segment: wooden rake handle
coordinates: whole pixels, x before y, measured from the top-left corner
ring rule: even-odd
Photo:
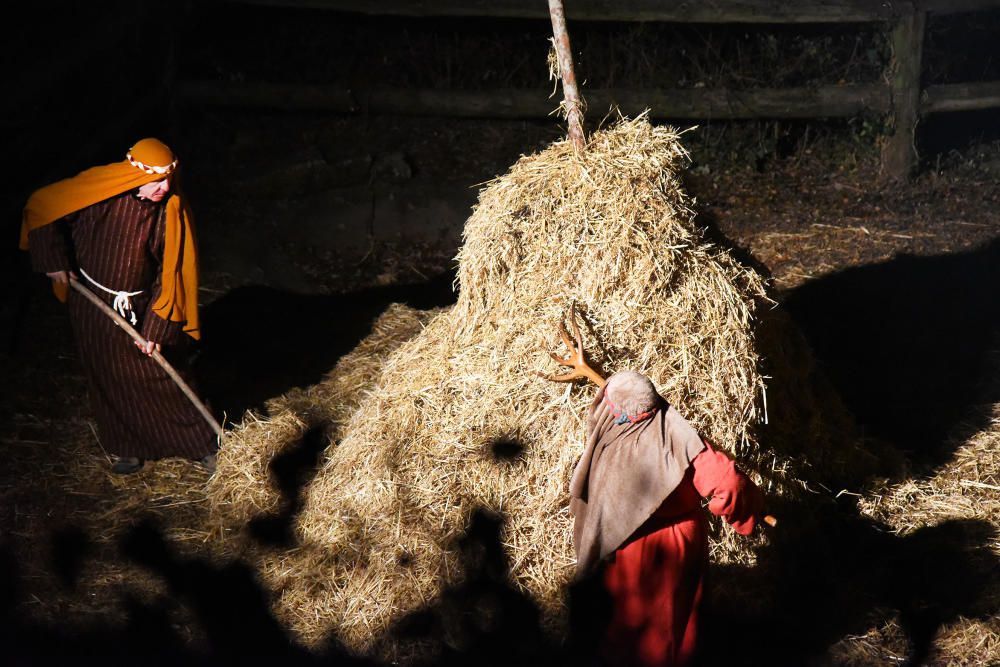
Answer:
[[[221,437],[223,429],[208,409],[191,388],[181,377],[169,362],[164,358],[160,352],[154,349],[151,356],[157,362],[191,402],[201,415],[212,428],[216,435]],[[90,290],[74,278],[70,277],[70,285],[116,322],[120,328],[124,331],[143,347],[149,342],[140,334],[117,312]]]

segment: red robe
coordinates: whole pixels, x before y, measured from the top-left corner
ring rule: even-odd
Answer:
[[[706,449],[692,460],[683,480],[648,521],[642,526],[608,559],[603,572],[604,585],[612,600],[612,616],[602,647],[602,656],[609,665],[666,666],[690,664],[696,647],[698,614],[708,562],[707,520],[700,506],[702,497],[709,498],[708,509],[724,518],[740,534],[749,535],[761,510],[762,498],[758,489],[745,475],[737,470],[729,457],[714,450],[706,441]]]

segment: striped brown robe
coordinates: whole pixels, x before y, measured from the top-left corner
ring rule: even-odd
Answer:
[[[69,295],[68,308],[82,364],[89,379],[91,400],[97,421],[101,443],[106,451],[119,456],[152,459],[171,457],[198,459],[216,450],[217,442],[214,432],[184,394],[156,362],[138,350],[131,338],[108,316],[72,289]],[[81,268],[93,279],[109,289],[143,293],[131,298],[139,332],[146,338],[161,344],[166,355],[188,343],[181,324],[164,320],[147,307],[159,296],[165,225],[165,205],[136,198],[135,190],[107,199],[31,232],[29,239],[33,270],[46,273]],[[79,280],[110,305],[115,297],[91,285],[82,274]],[[192,382],[185,366],[173,364],[186,382]]]

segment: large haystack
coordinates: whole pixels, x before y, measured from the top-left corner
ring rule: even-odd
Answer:
[[[459,262],[460,291],[457,306],[434,317],[422,332],[390,355],[370,390],[366,390],[307,494],[295,528],[302,544],[294,550],[262,557],[261,573],[277,593],[278,612],[308,641],[319,641],[332,631],[351,648],[367,652],[388,626],[407,612],[433,602],[444,586],[463,578],[455,543],[476,508],[501,514],[511,580],[541,606],[551,628],[564,623],[564,592],[574,567],[566,486],[584,437],[583,418],[594,388],[549,384],[533,372],[554,370],[546,352],[556,347],[555,325],[571,303],[577,303],[586,320],[585,341],[596,365],[608,373],[627,367],[647,372],[667,398],[718,445],[745,456],[756,453],[752,427],[759,419],[763,385],[753,331],[755,307],[765,298],[761,278],[700,235],[676,173],[686,158],[676,131],[638,119],[595,134],[581,157],[564,141],[517,162],[509,173],[488,185],[467,225]],[[414,648],[391,642],[378,652],[404,659]],[[716,544],[716,556],[743,558],[734,547]],[[218,476],[228,476],[223,458]]]
[[[375,321],[371,333],[353,350],[342,358],[320,383],[304,389],[294,389],[267,402],[268,418],[249,413],[240,425],[225,434],[225,442],[218,455],[218,472],[209,479],[207,491],[214,519],[214,530],[221,538],[239,535],[249,520],[281,510],[283,499],[269,470],[275,457],[298,445],[311,428],[325,429],[327,440],[336,441],[342,437],[344,424],[361,399],[363,392],[374,385],[386,357],[403,343],[417,334],[437,310],[419,311],[400,304],[393,304]]]

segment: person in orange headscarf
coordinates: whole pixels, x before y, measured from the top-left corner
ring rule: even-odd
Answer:
[[[124,475],[141,469],[144,460],[180,456],[198,460],[213,470],[217,436],[166,373],[149,357],[155,349],[178,350],[188,339],[200,339],[198,311],[198,268],[192,216],[180,188],[178,160],[169,147],[157,139],[146,137],[130,148],[122,161],[95,167],[37,190],[30,196],[23,212],[20,247],[30,252],[33,269],[51,278],[56,296],[67,303],[81,360],[88,377],[102,446],[117,458],[111,470]],[[141,347],[95,306],[68,288],[70,279],[79,280],[134,325],[149,343]],[[191,380],[183,366],[177,369],[186,380]]]
[[[610,600],[610,617],[599,644],[599,664],[634,667],[673,667],[693,664],[696,657],[699,612],[708,562],[707,524],[700,501],[707,497],[709,511],[720,516],[740,534],[750,535],[761,515],[763,500],[758,488],[725,454],[714,449],[657,391],[648,377],[633,371],[619,371],[606,380],[586,363],[580,334],[574,319],[575,342],[562,327],[562,339],[571,351],[570,357],[553,359],[574,370],[555,376],[541,375],[546,379],[563,382],[586,378],[599,386],[587,419],[587,443],[570,482],[570,509],[573,516],[578,579],[597,579]]]

